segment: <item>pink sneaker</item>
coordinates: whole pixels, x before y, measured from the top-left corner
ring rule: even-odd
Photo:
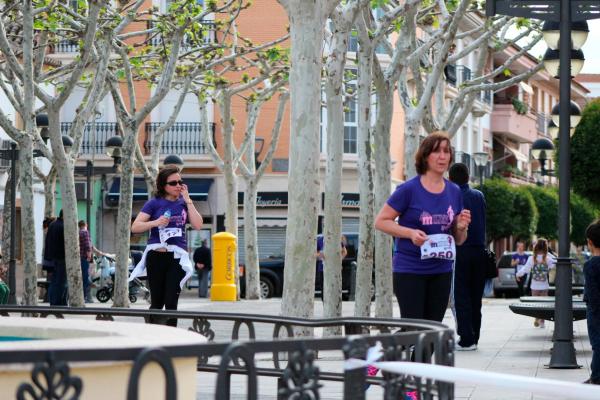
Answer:
[[[368,366],[367,369],[367,376],[376,376],[379,371],[379,369],[375,367],[371,366]]]

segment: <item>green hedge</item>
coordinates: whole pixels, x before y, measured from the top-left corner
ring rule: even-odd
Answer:
[[[535,235],[552,240],[558,239],[558,193],[556,187],[543,187],[528,185],[516,187],[511,185],[501,178],[494,178],[486,181],[480,189],[484,194],[487,206],[487,233],[487,240],[491,241],[511,236],[517,239],[528,241]],[[600,216],[600,210],[590,201],[584,197],[571,192],[571,242],[577,245],[585,244],[585,229],[593,221]]]

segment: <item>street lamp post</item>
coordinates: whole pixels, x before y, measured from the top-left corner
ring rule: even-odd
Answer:
[[[472,154],[476,167],[477,165],[480,181],[480,187],[483,187],[483,170],[489,159],[489,154],[486,152],[476,152]]]
[[[570,132],[571,58],[572,50],[577,50],[584,43],[587,32],[586,20],[600,18],[596,2],[581,0],[487,0],[486,5],[486,13],[487,17],[499,14],[511,16],[540,19],[546,21],[544,25],[544,38],[551,48],[559,50],[560,105],[559,110],[559,166],[559,218],[558,222],[559,252],[557,263],[555,309],[555,333],[553,337],[553,346],[549,368],[578,368],[573,341],[573,322],[571,270],[569,228],[570,230]],[[557,32],[559,37],[557,43]]]

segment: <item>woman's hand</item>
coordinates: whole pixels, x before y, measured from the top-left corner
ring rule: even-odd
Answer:
[[[169,224],[169,220],[171,220],[163,215],[162,214],[159,218],[153,221],[155,227],[159,227],[166,226]]]
[[[185,202],[188,203],[192,202],[192,198],[191,200],[189,193],[187,184],[183,184],[181,187],[181,192],[180,192],[183,197]]]
[[[428,238],[428,237],[425,232],[422,231],[417,229],[413,229],[411,232],[410,238],[412,242],[414,245],[419,247],[423,245]]]
[[[457,217],[457,229],[463,231],[467,230],[469,225],[471,221],[471,217],[470,210],[466,209],[463,209],[459,215]]]

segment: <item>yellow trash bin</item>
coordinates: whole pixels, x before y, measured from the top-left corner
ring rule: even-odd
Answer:
[[[212,252],[212,280],[210,292],[212,301],[237,301],[237,289],[235,276],[236,248],[236,236],[227,232],[220,232],[212,236],[213,243]]]

